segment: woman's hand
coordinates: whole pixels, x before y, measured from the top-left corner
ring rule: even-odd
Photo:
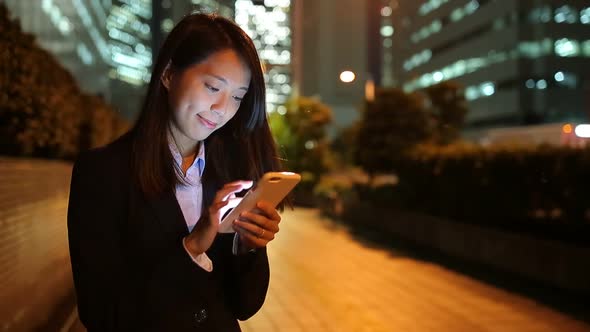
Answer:
[[[225,185],[217,192],[213,202],[208,209],[209,215],[209,219],[199,221],[190,234],[186,237],[185,244],[190,253],[195,257],[203,253],[209,249],[213,242],[217,234],[221,218],[227,210],[235,207],[240,202],[242,198],[236,197],[235,193],[251,187],[253,183],[252,181],[234,181]]]
[[[241,246],[247,250],[265,247],[270,241],[274,240],[275,236],[279,231],[279,225],[281,218],[279,214],[273,206],[269,202],[261,201],[256,204],[257,208],[249,212],[245,212],[241,213],[240,218],[234,221],[233,227],[236,232],[238,232]]]

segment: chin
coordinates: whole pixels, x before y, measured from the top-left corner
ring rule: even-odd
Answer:
[[[202,141],[208,138],[214,131],[215,130],[209,130],[211,131],[197,133],[194,135],[190,135],[192,136],[191,138],[196,141]]]

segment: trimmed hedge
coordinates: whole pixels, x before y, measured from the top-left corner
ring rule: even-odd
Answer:
[[[457,145],[445,147],[419,147],[415,149],[404,158],[400,158],[395,166],[400,179],[399,186],[391,188],[391,202],[406,209],[463,221],[475,221],[487,223],[510,223],[516,220],[555,221],[570,223],[584,223],[590,221],[590,147],[585,149],[550,146],[526,147],[500,147],[490,148]]]

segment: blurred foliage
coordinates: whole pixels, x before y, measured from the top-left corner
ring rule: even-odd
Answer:
[[[405,153],[415,145],[433,138],[434,123],[429,115],[423,98],[416,94],[408,94],[398,88],[376,89],[375,100],[367,102],[361,117],[356,144],[355,158],[358,164],[371,174],[380,173],[388,173],[394,170],[397,160],[401,159]]]
[[[348,127],[339,129],[334,138],[332,139],[330,147],[334,158],[335,168],[346,168],[351,165],[355,165],[355,158],[356,146],[360,128],[360,122],[357,121]]]
[[[460,139],[460,135],[468,110],[463,89],[459,84],[451,81],[446,81],[420,92],[410,94],[396,88],[380,88],[376,90],[375,101],[367,102],[360,121],[341,133],[349,137],[338,137],[340,146],[349,145],[354,147],[355,151],[353,160],[372,174],[395,171],[397,160],[403,159],[405,154],[416,145],[428,142],[435,145],[444,145],[453,143]]]
[[[329,149],[329,144],[326,133],[326,127],[332,120],[332,112],[330,108],[315,98],[300,97],[290,100],[285,106],[287,111],[283,116],[277,112],[272,113],[269,118],[271,129],[279,147],[281,156],[285,159],[283,163],[287,170],[302,174],[302,182],[296,187],[295,200],[300,202],[305,199],[309,200],[314,186],[318,183],[320,176],[330,168],[332,158]]]
[[[38,46],[33,35],[22,32],[19,22],[10,18],[10,14],[4,4],[0,5],[0,153],[10,155],[31,156],[49,158],[72,158],[82,149],[105,144],[120,134],[128,125],[113,112],[112,108],[98,97],[86,95],[80,91],[74,78],[52,55]]]
[[[588,245],[590,232],[590,192],[586,186],[590,181],[590,147],[578,148],[543,145],[539,146],[509,146],[485,147],[459,142],[445,146],[426,144],[418,145],[397,163],[399,179],[389,176],[373,176],[367,181],[354,180],[350,177],[324,177],[317,187],[318,205],[324,214],[339,218],[347,223],[356,225],[362,229],[369,227],[365,222],[367,211],[382,211],[378,213],[410,213],[418,216],[427,215],[446,219],[577,244]],[[373,224],[387,230],[385,223],[395,222],[393,219],[372,220]]]
[[[398,89],[377,89],[375,101],[366,103],[360,122],[340,132],[333,143],[335,150],[346,156],[346,149],[355,148],[354,159],[368,174],[369,181],[353,181],[346,172],[324,176],[314,192],[319,198],[321,210],[326,214],[346,218],[347,213],[360,206],[385,210],[407,211],[493,227],[519,229],[525,232],[568,233],[562,238],[575,239],[577,233],[586,234],[590,226],[590,192],[586,189],[590,180],[590,146],[584,149],[568,147],[543,145],[537,146],[517,145],[485,147],[461,141],[460,134],[468,110],[461,86],[451,82],[445,82],[418,93],[407,94]]]
[[[581,149],[543,145],[542,146],[484,147],[465,144],[457,144],[444,147],[420,146],[413,150],[403,162],[399,164],[398,173],[401,180],[396,189],[398,202],[404,208],[459,220],[474,222],[496,223],[530,220],[540,220],[578,223],[590,220],[590,194],[586,184],[590,182],[590,148]]]
[[[440,145],[444,145],[449,144],[459,139],[464,123],[466,115],[468,111],[464,91],[458,83],[451,81],[446,81],[430,87],[425,90],[429,103],[429,113],[433,116],[435,123],[435,142]]]

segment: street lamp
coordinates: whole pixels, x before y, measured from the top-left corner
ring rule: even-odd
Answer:
[[[356,77],[355,73],[347,70],[340,73],[340,80],[345,83],[350,83],[354,81]]]

